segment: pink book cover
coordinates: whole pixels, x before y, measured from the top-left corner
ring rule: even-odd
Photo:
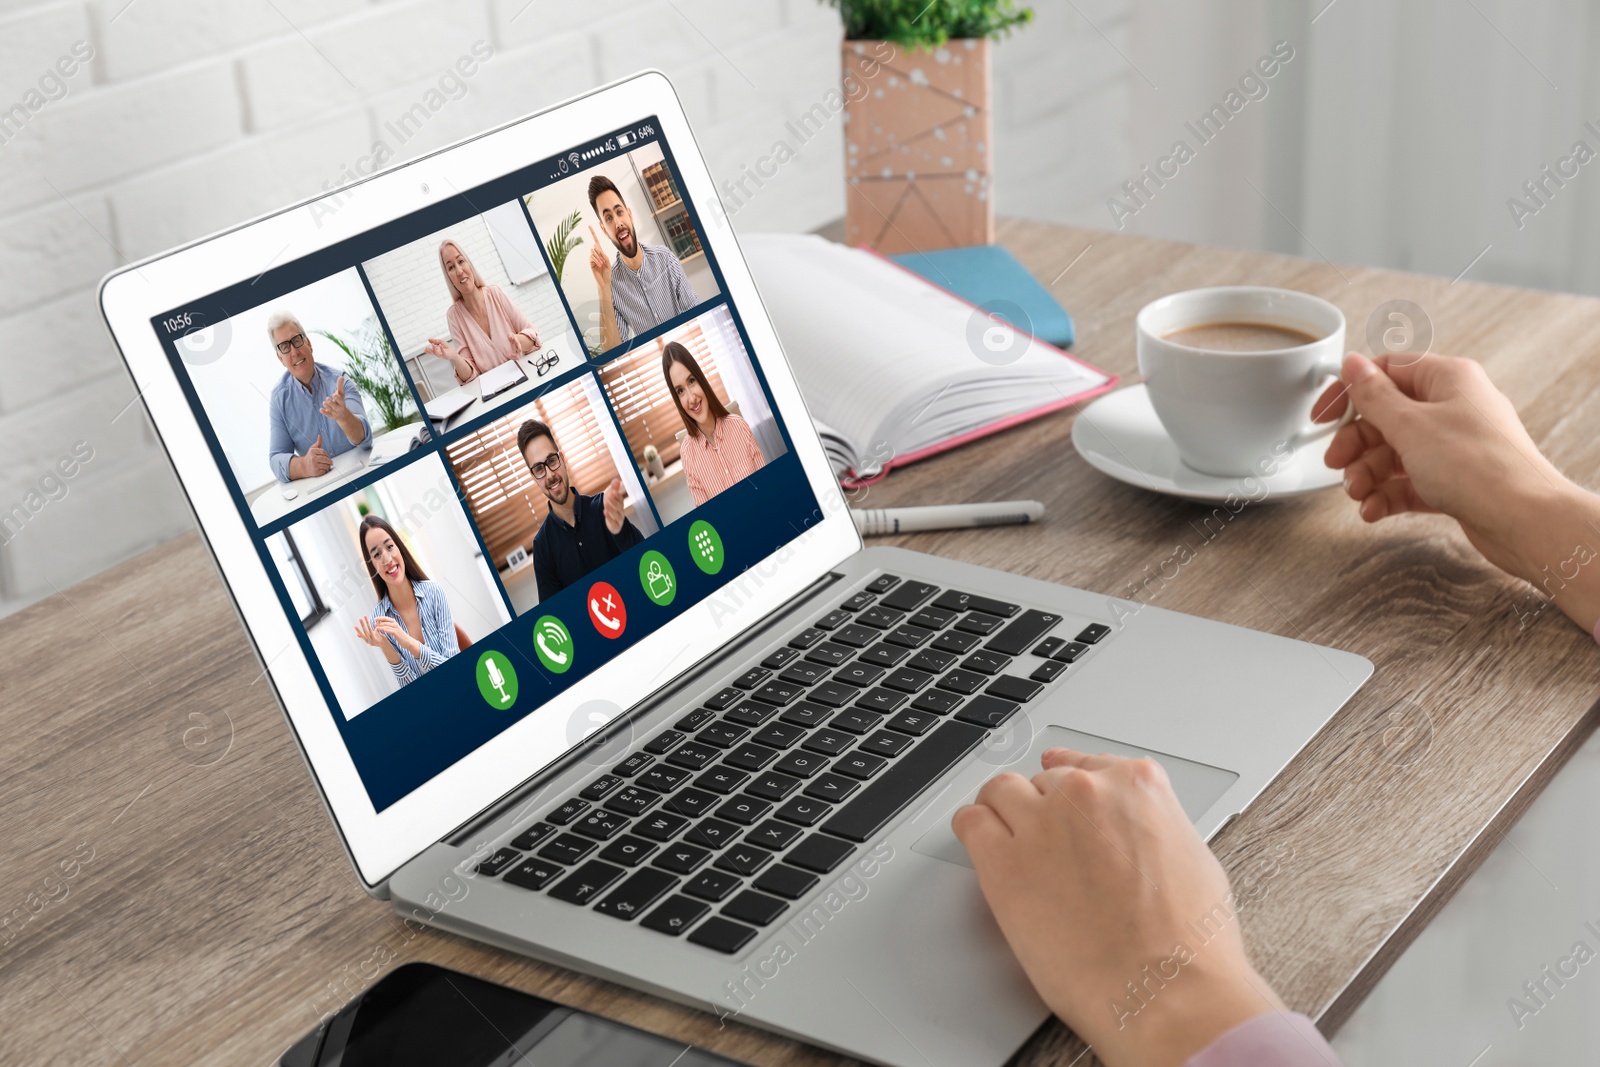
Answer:
[[[859,477],[853,469],[846,471],[839,480],[845,489],[861,488],[879,482],[893,470],[928,458],[1096,397],[1112,390],[1120,381],[1119,377],[1074,356],[1070,353],[1039,339],[1007,322],[1018,333],[1032,338],[1034,342],[1096,373],[1107,376],[1107,381],[1088,390],[1011,415],[907,454],[895,456],[873,476]],[[866,246],[856,246],[870,253],[897,269],[977,310],[977,306],[931,282]]]

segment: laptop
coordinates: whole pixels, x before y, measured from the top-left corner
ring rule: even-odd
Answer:
[[[871,1062],[907,1067],[1000,1064],[1048,1017],[993,924],[949,818],[989,777],[1009,767],[1030,774],[1047,746],[1152,756],[1165,765],[1193,822],[1208,839],[1251,802],[1368,678],[1371,663],[1352,654],[903,549],[863,546],[673,88],[650,71],[115,273],[101,285],[102,308],[363,888],[408,918]],[[527,319],[541,343],[589,356],[347,481],[257,523],[246,495],[299,468],[314,432],[328,452],[421,420],[425,408],[402,358],[449,334],[459,304]],[[325,412],[317,391],[339,375],[356,384],[356,401]]]

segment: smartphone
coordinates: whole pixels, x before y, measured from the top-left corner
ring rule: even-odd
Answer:
[[[408,963],[390,972],[282,1054],[279,1067],[509,1067],[520,1064],[546,1067],[746,1067],[735,1061],[512,989],[426,963]]]

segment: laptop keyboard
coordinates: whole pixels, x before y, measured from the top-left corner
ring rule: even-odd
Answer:
[[[872,841],[896,816],[1111,632],[1104,624],[1092,623],[1071,639],[1049,635],[1062,616],[885,573],[735,676],[725,686],[479,863],[478,873],[671,936],[729,955],[739,951]]]

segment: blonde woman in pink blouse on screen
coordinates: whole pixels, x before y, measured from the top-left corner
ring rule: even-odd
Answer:
[[[718,397],[687,348],[678,342],[669,342],[664,346],[662,365],[667,384],[687,431],[681,443],[681,457],[687,485],[695,504],[699,505],[753,473],[765,464],[765,459],[751,429],[744,419],[728,410]]]
[[[444,240],[439,247],[440,262],[453,301],[446,313],[446,322],[453,342],[431,337],[424,351],[452,362],[457,382],[465,384],[489,369],[539,349],[542,344],[536,327],[499,287],[484,282],[461,247],[452,240]]]

